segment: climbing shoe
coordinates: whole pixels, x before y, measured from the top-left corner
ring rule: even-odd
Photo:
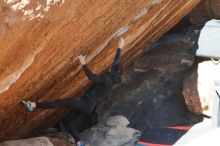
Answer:
[[[21,102],[25,107],[27,110],[31,112],[32,110],[33,112],[33,106],[32,108],[31,103],[33,102],[27,101],[22,100]]]
[[[84,142],[82,141],[78,141],[77,144],[77,146],[85,146]]]

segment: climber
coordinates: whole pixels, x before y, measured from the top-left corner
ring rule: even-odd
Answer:
[[[88,114],[92,113],[93,110],[98,102],[103,99],[108,92],[112,89],[114,85],[120,83],[121,81],[121,73],[119,69],[119,64],[122,48],[124,44],[124,39],[120,37],[118,44],[118,48],[111,69],[111,71],[100,75],[96,75],[92,73],[87,65],[86,66],[85,60],[85,56],[81,55],[78,56],[78,59],[83,68],[84,71],[89,80],[90,80],[94,83],[93,84],[85,93],[82,97],[78,98],[73,98],[56,100],[51,102],[42,102],[38,103],[29,101],[26,101],[22,100],[22,104],[26,107],[27,110],[32,111],[36,108],[51,109],[58,107],[65,107],[70,106],[77,111],[81,112],[82,113]],[[78,146],[83,146],[82,142],[79,136],[77,131],[75,129],[73,125],[67,124],[67,126],[64,125],[67,131],[74,137],[76,141]]]

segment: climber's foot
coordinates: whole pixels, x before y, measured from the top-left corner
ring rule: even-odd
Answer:
[[[22,100],[21,102],[25,107],[27,110],[31,112],[31,110],[32,112],[34,108],[32,106],[32,102],[28,101],[26,101]]]

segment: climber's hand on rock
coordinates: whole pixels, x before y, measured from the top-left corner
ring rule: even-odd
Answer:
[[[119,40],[118,44],[118,48],[121,48],[122,49],[124,45],[124,40],[122,36]]]
[[[81,65],[85,65],[85,57],[87,56],[79,55],[78,58]]]

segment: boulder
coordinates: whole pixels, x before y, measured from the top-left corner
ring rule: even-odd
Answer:
[[[55,139],[44,137],[37,137],[35,138],[24,139],[18,140],[6,141],[2,143],[0,143],[0,146],[75,146],[75,144],[71,144],[61,140]]]
[[[140,136],[140,131],[127,127],[129,123],[129,121],[123,116],[114,116],[112,117],[111,117],[104,122],[100,123],[97,125],[88,130],[86,130],[80,135],[82,135],[82,139],[91,146],[134,146],[137,141],[138,141],[138,137]]]
[[[201,114],[203,110],[202,111],[201,102],[199,97],[198,88],[198,76],[197,71],[194,71],[191,75],[186,78],[183,85],[183,95],[185,99],[186,104],[188,108],[191,112],[193,112],[197,114]]]
[[[123,50],[123,57],[122,61],[124,65],[130,63],[134,58],[143,53],[143,49],[146,48],[153,42],[165,33],[198,4],[199,0],[110,0],[42,0],[35,0],[31,1],[23,0],[5,0],[0,2],[0,67],[0,141],[11,139],[17,139],[38,133],[47,127],[53,125],[62,118],[69,109],[41,110],[37,110],[31,113],[27,112],[20,104],[21,99],[36,101],[50,101],[70,97],[76,97],[82,94],[90,84],[77,60],[79,54],[87,55],[86,61],[94,73],[100,73],[107,70],[111,64],[117,47],[117,38],[121,36],[125,37],[125,47]]]
[[[188,76],[184,82],[183,94],[188,108],[191,111],[195,113],[200,114],[212,115],[213,104],[213,100],[216,96],[215,87],[215,81],[220,80],[219,73],[220,75],[220,65],[216,64],[211,61],[205,61],[200,63],[199,63],[198,67],[189,77]]]

